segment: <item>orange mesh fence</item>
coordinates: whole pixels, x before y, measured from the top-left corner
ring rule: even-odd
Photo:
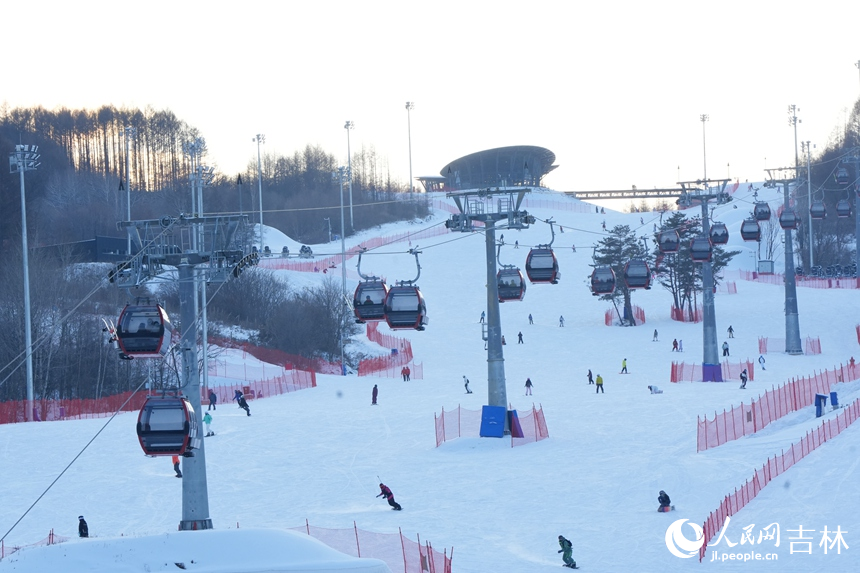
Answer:
[[[215,392],[218,398],[218,403],[224,404],[232,401],[236,390],[241,391],[246,399],[255,399],[288,393],[304,389],[316,387],[316,373],[307,371],[292,370],[265,380],[257,380],[230,385],[213,386],[208,389],[201,387],[201,400],[205,405],[209,402],[208,390]]]
[[[823,278],[800,276],[795,276],[797,286],[802,287],[824,289],[855,289],[860,288],[860,279],[851,277],[835,278]],[[740,270],[739,275],[742,280],[784,286],[784,273],[770,274],[760,274],[754,271],[748,271]]]
[[[672,362],[670,372],[670,382],[676,383],[681,382],[699,382],[703,381],[703,370],[701,364],[692,364]],[[723,381],[732,380],[740,380],[740,374],[743,370],[747,370],[749,382],[754,380],[754,372],[753,363],[748,359],[735,364],[732,364],[727,361],[720,364]]]
[[[4,541],[0,541],[0,559],[7,557],[22,549],[30,547],[45,546],[57,544],[65,542],[69,540],[69,537],[62,536],[55,534],[53,529],[51,529],[48,536],[41,540],[31,544],[19,546],[6,546]]]
[[[760,354],[767,354],[769,350],[776,352],[784,352],[786,345],[786,338],[763,337],[759,337],[758,341],[759,351]],[[803,342],[805,355],[814,355],[821,354],[821,346],[819,337],[806,337]]]
[[[434,414],[436,441],[436,448],[446,441],[462,437],[480,437],[480,429],[482,418],[482,411],[466,410],[459,406],[455,410],[445,412],[444,407],[439,415]],[[513,447],[542,440],[548,437],[548,432],[542,408],[538,409],[533,405],[531,411],[521,415],[518,411],[518,419],[523,432],[523,436],[515,437],[511,433],[511,446]]]
[[[717,292],[724,294],[737,294],[737,288],[736,283],[731,281],[720,283],[717,288]]]
[[[788,451],[782,451],[780,455],[768,459],[740,489],[736,488],[732,494],[726,496],[718,508],[711,513],[702,525],[704,542],[699,551],[700,563],[706,554],[708,543],[723,526],[727,518],[735,514],[759,494],[761,490],[773,480],[827,441],[837,436],[860,417],[860,400],[856,400],[835,417],[826,420],[817,428],[809,432],[798,442],[792,445]]]
[[[533,405],[531,412],[522,415],[518,415],[520,426],[523,432],[523,436],[519,437],[514,437],[512,431],[512,447],[528,444],[548,438],[548,432],[542,408],[538,409]]]
[[[702,322],[703,318],[703,309],[702,305],[698,305],[693,311],[689,308],[679,308],[672,305],[670,312],[671,319],[680,322],[690,322],[695,323]]]
[[[769,390],[748,405],[742,404],[720,414],[716,413],[713,420],[697,418],[697,451],[703,451],[757,432],[772,422],[790,413],[813,404],[816,394],[829,394],[836,383],[853,381],[860,378],[860,369],[854,365],[848,365],[821,372],[809,377],[794,379],[780,387]]]
[[[632,308],[633,316],[637,325],[645,324],[646,320],[644,311],[640,306],[633,305]],[[613,326],[614,321],[618,314],[614,308],[606,309],[604,316],[604,324],[607,326]]]
[[[358,529],[354,522],[353,529],[330,529],[311,526],[306,522],[306,526],[289,528],[294,531],[306,533],[338,551],[356,557],[380,559],[385,562],[392,571],[403,571],[407,573],[452,573],[452,548],[450,557],[446,549],[441,553],[433,549],[429,543],[421,544],[419,537],[417,542],[406,538],[399,530],[397,534],[377,533]]]
[[[341,365],[320,359],[313,359],[288,353],[275,349],[260,347],[245,341],[239,341],[216,337],[209,337],[210,344],[228,348],[239,349],[265,363],[281,366],[288,370],[295,368],[301,370],[307,370],[319,373],[342,375]]]
[[[42,399],[33,401],[33,421],[52,421],[68,419],[84,419],[110,417],[122,406],[122,411],[136,411],[141,409],[146,399],[145,392],[139,392],[133,395],[131,391],[97,399],[64,399],[56,400]],[[0,424],[18,423],[27,421],[26,413],[27,400],[9,401],[0,403]],[[130,395],[131,397],[127,404],[123,405]]]
[[[391,350],[391,354],[362,360],[358,364],[358,376],[367,376],[371,375],[394,378],[401,377],[403,368],[408,367],[412,371],[408,377],[418,379],[423,379],[423,366],[419,368],[415,365],[408,366],[413,359],[411,342],[406,339],[378,332],[378,322],[369,322],[366,326],[367,339]]]

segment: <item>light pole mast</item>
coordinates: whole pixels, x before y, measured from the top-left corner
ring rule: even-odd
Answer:
[[[795,168],[799,167],[798,145],[797,136],[797,124],[803,121],[799,119],[796,114],[799,109],[793,104],[788,106],[788,112],[789,116],[788,121],[789,126],[792,126],[794,130],[794,139],[795,161]]]
[[[409,160],[409,172],[410,200],[413,192],[412,165],[411,138],[411,110],[414,109],[414,102],[407,101],[405,106],[407,111],[408,127]]]
[[[700,121],[702,122],[703,130],[703,151],[704,173],[704,179],[707,180],[707,168],[706,149],[706,145],[705,124],[709,119],[709,114],[700,114]]]
[[[337,182],[340,201],[341,227],[341,250],[342,292],[343,302],[347,301],[346,285],[345,250],[345,242],[343,189],[344,183],[346,178],[350,178],[351,174],[348,167],[339,166],[337,172],[333,173],[333,177]],[[346,376],[343,330],[343,324],[341,321],[339,335],[341,355],[341,375]]]
[[[130,164],[131,160],[130,153],[130,140],[136,133],[136,129],[130,126],[124,127],[125,143],[125,151],[126,171],[125,184],[127,195],[127,215],[126,220],[131,220],[130,199]],[[131,238],[129,235],[127,242],[127,256],[131,257]]]
[[[260,234],[260,241],[259,252],[263,254],[264,244],[263,217],[262,190],[262,180],[261,157],[260,145],[265,143],[265,134],[257,134],[252,141],[257,142],[258,166],[258,184],[259,206]]]
[[[33,410],[34,393],[33,376],[32,345],[31,311],[30,298],[27,228],[24,172],[37,169],[40,165],[39,160],[38,146],[16,145],[15,151],[11,153],[9,158],[10,166],[10,173],[19,172],[21,207],[22,244],[23,279],[24,297],[24,308],[26,359],[26,391],[27,395],[26,420],[33,421]]]
[[[347,133],[348,147],[348,164],[347,168],[348,172],[349,201],[350,207],[350,221],[351,231],[354,231],[353,202],[351,167],[351,165],[350,131],[354,129],[354,123],[351,121],[346,121],[344,127]]]

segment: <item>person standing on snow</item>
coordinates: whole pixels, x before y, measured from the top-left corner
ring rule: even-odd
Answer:
[[[657,329],[655,329],[653,335],[652,341],[658,341],[658,333]]]
[[[599,373],[596,378],[596,393],[605,393],[603,389],[603,382],[604,382],[602,377]]]
[[[213,436],[215,434],[211,430],[211,426],[212,418],[208,411],[203,415],[203,421],[205,425],[206,432],[205,437]]]
[[[559,327],[564,327],[564,317],[562,316],[560,316],[559,321]]]
[[[529,324],[532,325],[533,325],[533,317],[531,313],[528,316]]]
[[[384,497],[393,510],[400,510],[403,508],[394,500],[394,496],[391,490],[387,486],[380,482],[379,486],[381,491],[382,492],[375,497],[385,496]]]
[[[375,384],[372,390],[372,405],[377,405],[378,388],[376,384]]]
[[[179,456],[177,455],[173,455],[172,457],[172,461],[174,469],[176,473],[175,477],[180,478],[182,478],[182,474],[180,468],[180,463]]]
[[[766,362],[763,356],[764,355],[760,355],[758,361],[763,372],[764,371],[766,370],[765,366],[765,362]]]
[[[722,345],[722,356],[727,357],[729,356],[729,346],[726,340]]]
[[[683,343],[682,339],[678,341],[678,350],[679,352],[683,352]]]
[[[558,536],[558,541],[561,548],[558,552],[563,554],[562,557],[564,562],[564,566],[572,568],[577,568],[575,560],[572,557],[572,545],[570,541],[565,538],[561,535]]]
[[[746,389],[746,385],[748,380],[748,376],[747,371],[745,368],[740,375],[741,383],[740,389]]]
[[[672,351],[678,351],[678,343],[677,339],[674,339],[672,345]]]
[[[589,385],[594,384],[594,380],[592,375],[592,371],[589,369],[588,368],[587,376]]]
[[[532,389],[533,385],[529,377],[526,381],[525,384],[525,389],[526,387],[525,395],[532,395]]]
[[[469,381],[468,379],[465,375],[463,376],[465,388],[467,394],[471,394],[472,392],[469,388]]]
[[[731,325],[727,328],[728,338],[734,338],[734,331]]]
[[[521,331],[519,332],[518,333],[518,344],[524,344],[523,340],[523,336]]]
[[[209,392],[209,406],[208,410],[216,410],[217,398],[217,394],[213,391],[215,390],[210,389]]]
[[[486,317],[485,311],[482,311],[479,321],[479,322],[483,324],[485,321],[485,315]]]
[[[81,515],[79,518],[79,522],[78,527],[79,537],[84,538],[88,538],[88,525],[83,516]]]
[[[622,361],[622,368],[621,373],[628,373],[627,368],[627,361],[625,357]]]

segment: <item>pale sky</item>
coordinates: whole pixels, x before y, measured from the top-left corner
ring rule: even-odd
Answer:
[[[405,102],[411,101],[412,175],[436,175],[449,161],[479,150],[510,145],[538,145],[554,151],[558,168],[544,182],[559,191],[666,187],[704,176],[703,113],[708,175],[763,181],[765,167],[781,167],[794,162],[794,132],[788,124],[788,104],[799,107],[798,140],[825,146],[860,94],[859,4],[826,0],[816,3],[756,1],[690,2],[465,1],[405,2],[384,1],[242,2],[223,5],[197,1],[114,2],[82,0],[39,8],[21,6],[14,25],[4,27],[5,63],[0,100],[11,106],[82,107],[117,106],[167,108],[203,133],[211,152],[206,162],[231,175],[256,159],[255,133],[266,134],[265,152],[289,155],[310,143],[347,161],[346,119],[356,124],[350,135],[352,151],[371,145],[388,163],[392,177],[405,184],[409,175],[409,140]]]

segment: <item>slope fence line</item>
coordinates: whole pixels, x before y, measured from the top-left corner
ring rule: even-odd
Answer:
[[[390,354],[361,360],[358,366],[358,376],[367,376],[371,375],[394,378],[406,375],[410,379],[423,379],[423,365],[409,365],[413,360],[413,354],[410,340],[391,335],[380,333],[378,329],[378,322],[367,322],[366,327],[366,335],[368,340],[391,350]]]
[[[681,382],[702,382],[704,377],[701,364],[687,364],[684,362],[673,362],[671,366],[670,375],[670,382],[676,383]],[[740,379],[740,375],[743,370],[747,370],[749,381],[754,381],[754,372],[753,363],[748,359],[735,364],[731,364],[727,361],[721,362],[721,367],[722,377],[724,381]]]
[[[354,557],[375,558],[384,561],[392,571],[403,571],[407,573],[452,573],[453,547],[449,555],[447,548],[440,552],[434,549],[430,543],[426,541],[422,544],[418,535],[416,542],[404,537],[400,528],[397,534],[378,533],[358,529],[354,521],[352,529],[329,529],[310,526],[306,519],[305,526],[286,528],[293,531],[304,533],[315,538],[336,550]],[[22,549],[41,546],[55,545],[69,541],[71,538],[55,534],[52,528],[47,537],[32,544],[6,547],[5,542],[0,542],[0,560]]]
[[[773,480],[827,441],[838,435],[860,417],[860,400],[855,400],[834,418],[825,421],[817,428],[808,432],[800,441],[793,444],[788,451],[782,451],[780,455],[769,458],[741,488],[726,496],[717,509],[711,512],[702,526],[704,542],[699,550],[699,562],[704,558],[708,544],[722,527],[727,517],[734,515],[759,494],[761,490]]]
[[[673,305],[670,311],[670,316],[672,320],[680,322],[688,322],[695,323],[702,322],[703,318],[703,306],[699,305],[694,309],[687,307],[680,308]]]
[[[759,354],[767,354],[771,348],[775,352],[784,352],[786,348],[786,338],[764,337],[758,337]],[[804,355],[816,355],[821,354],[821,345],[819,337],[806,337],[803,342],[804,344]]]
[[[632,311],[634,320],[636,325],[643,325],[646,321],[645,311],[640,307],[636,305],[632,305]],[[613,324],[619,324],[614,321],[619,318],[615,308],[608,308],[604,314],[604,322],[605,326],[613,326]]]
[[[820,372],[811,376],[794,379],[777,388],[772,388],[746,406],[743,402],[720,414],[715,413],[714,419],[697,418],[697,453],[757,432],[772,422],[802,408],[813,405],[816,394],[829,394],[836,383],[857,380],[860,376],[860,368],[852,364]]]
[[[796,286],[803,287],[821,289],[855,289],[860,288],[860,279],[851,277],[837,278],[820,278],[814,277],[796,276]],[[784,285],[784,273],[762,274],[754,271],[738,270],[740,279],[759,283],[776,285],[780,286]]]
[[[249,342],[209,336],[209,344],[229,348],[242,350],[244,354],[250,355],[265,363],[287,370],[297,369],[310,371],[322,374],[329,374],[342,375],[341,363],[329,362],[319,358],[315,359],[308,358],[298,355],[290,354],[277,349],[257,346]],[[239,379],[248,380],[245,376],[234,376]],[[265,372],[260,377],[265,378]],[[265,368],[263,365],[257,368]]]
[[[443,407],[441,414],[434,416],[436,439],[436,447],[447,441],[462,437],[480,437],[480,431],[482,412],[464,409],[458,405],[457,409],[446,412]],[[533,405],[530,411],[523,414],[517,413],[519,424],[519,429],[515,429],[512,423],[511,440],[511,447],[518,446],[539,441],[548,438],[548,431],[542,407],[537,408]]]

